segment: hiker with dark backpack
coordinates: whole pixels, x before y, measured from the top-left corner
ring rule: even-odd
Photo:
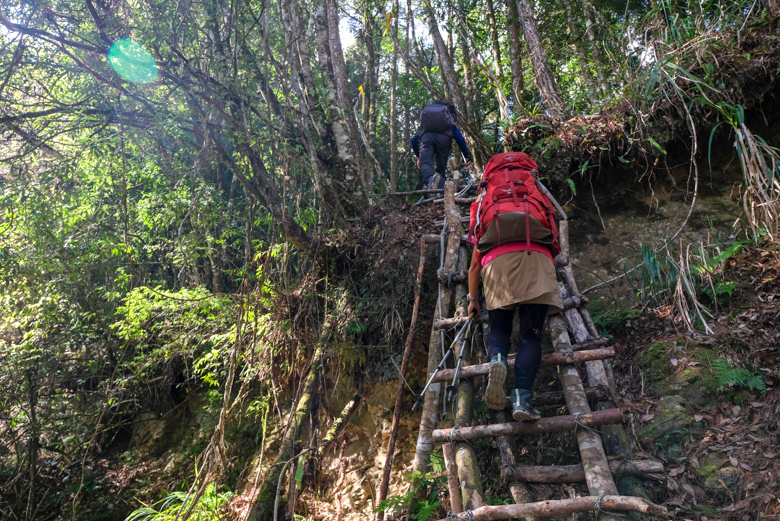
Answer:
[[[511,396],[513,418],[517,421],[539,420],[540,414],[531,404],[533,384],[541,361],[541,338],[546,314],[561,311],[563,307],[555,269],[555,257],[560,251],[553,205],[563,212],[539,180],[537,164],[526,153],[503,153],[492,157],[486,166],[477,198],[471,205],[469,240],[474,246],[468,278],[469,296],[469,314],[480,311],[478,296],[480,276],[482,280],[490,327],[487,342],[490,358],[488,384],[485,393],[486,404],[491,409],[503,410],[506,406],[505,382],[507,371],[507,359],[515,309],[519,308],[520,342],[515,361],[515,381]]]
[[[472,157],[471,153],[462,134],[455,124],[457,118],[455,107],[443,101],[437,100],[425,106],[420,113],[420,124],[417,134],[411,138],[411,144],[414,154],[417,158],[417,165],[421,172],[424,188],[435,189],[440,189],[444,187],[446,166],[452,147],[452,140],[455,139],[468,165],[472,162]]]

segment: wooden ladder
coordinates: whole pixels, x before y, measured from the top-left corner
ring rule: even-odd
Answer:
[[[448,361],[452,366],[462,356],[461,368],[438,370],[444,346],[444,331],[465,322],[467,285],[463,276],[469,261],[458,203],[470,203],[470,199],[455,200],[455,182],[448,180],[444,192],[445,225],[441,237],[431,236],[429,242],[441,240],[444,258],[439,279],[448,277],[454,284],[440,285],[429,346],[428,363],[429,385],[425,394],[413,469],[423,476],[429,471],[431,452],[441,444],[446,466],[450,503],[448,518],[476,521],[532,517],[547,517],[592,511],[601,519],[618,521],[624,511],[636,511],[652,517],[667,517],[665,508],[640,497],[619,495],[613,475],[661,476],[664,468],[660,462],[625,460],[630,451],[623,426],[624,414],[610,399],[615,387],[610,360],[615,355],[606,338],[600,338],[587,309],[587,299],[580,295],[569,262],[568,221],[560,222],[561,253],[555,260],[565,311],[547,318],[555,352],[542,356],[542,365],[558,365],[568,415],[543,418],[532,422],[511,422],[506,411],[495,412],[489,425],[474,425],[474,377],[488,375],[489,363],[472,364],[471,344],[463,335],[452,347],[454,352]],[[578,443],[582,464],[550,467],[515,465],[514,436],[573,430]],[[501,457],[501,474],[515,502],[511,505],[489,506],[484,503],[480,472],[472,440],[494,438]],[[529,482],[560,483],[585,481],[590,495],[569,499],[532,501],[524,484]],[[447,393],[458,396],[453,403],[452,428],[439,428],[442,397],[447,411]],[[562,397],[553,393],[542,393],[533,398],[536,405],[554,403]],[[578,365],[584,366],[590,388],[583,385]],[[484,316],[473,321],[486,328]],[[509,355],[510,372],[514,357]],[[590,409],[590,402],[596,402],[595,410]]]

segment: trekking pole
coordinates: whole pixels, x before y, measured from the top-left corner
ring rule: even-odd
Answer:
[[[446,393],[445,402],[451,399],[454,392],[457,387],[459,380],[459,375],[463,358],[465,351],[465,341],[469,338],[470,334],[470,327],[467,331],[466,337],[464,339],[464,347],[461,348],[457,363],[455,369],[455,373],[451,385],[447,386]],[[469,316],[467,321],[467,325],[469,325],[477,313],[473,312]]]
[[[428,388],[431,384],[438,373],[443,367],[457,342],[465,329],[469,325],[473,318],[472,314],[467,319],[463,326],[458,333],[450,346],[444,355],[441,361],[437,366],[434,372],[419,395],[417,395],[415,402],[411,410],[414,411],[415,409],[423,399]]]

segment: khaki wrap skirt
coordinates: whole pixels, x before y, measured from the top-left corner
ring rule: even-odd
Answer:
[[[482,270],[482,278],[486,301],[487,310],[504,309],[512,309],[515,304],[546,304],[550,306],[549,313],[553,313],[561,311],[563,307],[554,265],[545,254],[534,251],[518,251],[503,254],[488,262]]]

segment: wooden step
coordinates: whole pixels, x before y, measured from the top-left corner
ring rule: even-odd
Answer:
[[[549,517],[572,514],[582,512],[597,511],[622,512],[635,511],[646,515],[663,518],[667,517],[667,510],[663,507],[641,498],[629,496],[604,495],[602,496],[590,496],[561,500],[551,500],[522,504],[491,506],[483,506],[468,512],[448,514],[448,517],[438,521],[452,521],[453,519],[467,521],[494,521],[506,519],[521,518],[528,516]]]
[[[612,347],[608,348],[572,352],[571,354],[553,353],[542,355],[541,365],[560,365],[577,363],[595,360],[601,360],[615,357],[615,351]],[[461,368],[459,375],[460,378],[468,378],[483,375],[487,375],[489,371],[489,363],[477,364]],[[433,382],[451,381],[455,375],[455,369],[441,370],[434,378]],[[515,355],[513,354],[507,357],[508,366],[510,371],[513,371]]]
[[[483,425],[468,427],[434,430],[432,435],[434,442],[440,443],[449,442],[453,440],[473,440],[501,436],[525,434],[538,434],[573,430],[578,427],[594,427],[605,424],[623,423],[624,419],[623,409],[615,408],[578,415],[568,415],[549,417],[529,422],[513,422],[501,424]]]
[[[582,464],[573,465],[547,466],[516,465],[502,470],[502,475],[505,480],[511,480],[523,482],[544,483],[582,483],[586,481],[584,468]],[[646,460],[613,460],[608,462],[610,470],[615,477],[655,477],[663,480],[664,467],[662,461]]]

